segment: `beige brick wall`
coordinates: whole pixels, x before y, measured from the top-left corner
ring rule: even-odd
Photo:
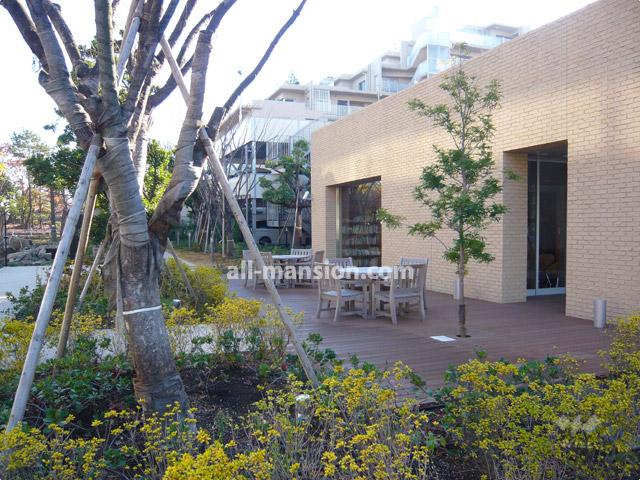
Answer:
[[[567,285],[566,306],[568,314],[591,319],[593,298],[607,298],[611,315],[620,315],[640,309],[640,8],[639,0],[601,0],[583,9],[468,61],[464,68],[483,84],[494,78],[502,82],[503,100],[495,116],[496,132],[494,146],[497,174],[513,169],[523,177],[519,182],[505,181],[503,200],[511,210],[500,224],[492,226],[487,233],[489,247],[497,259],[489,265],[471,264],[466,293],[471,297],[500,302],[525,301],[526,247],[526,155],[512,150],[561,141],[568,142]],[[389,211],[406,215],[408,223],[426,219],[427,212],[414,201],[411,194],[423,166],[434,160],[432,144],[449,145],[447,136],[407,109],[407,100],[417,97],[430,104],[447,100],[438,87],[442,76],[436,76],[317,131],[312,139],[313,247],[335,255],[336,218],[335,185],[378,175],[382,180],[382,203]],[[451,293],[454,267],[442,260],[442,249],[437,242],[408,236],[405,230],[391,231],[383,229],[382,243],[384,264],[396,262],[402,255],[429,257],[432,261],[428,281],[429,289]]]

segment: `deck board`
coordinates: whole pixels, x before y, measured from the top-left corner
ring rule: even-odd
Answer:
[[[334,324],[331,312],[324,312],[320,320],[315,317],[317,293],[313,288],[298,287],[294,289],[279,289],[283,300],[293,311],[304,312],[304,323],[297,329],[303,338],[314,331],[324,338],[323,346],[331,348],[342,358],[347,359],[352,355],[381,367],[401,361],[412,367],[427,383],[428,387],[435,388],[443,384],[443,375],[448,367],[476,357],[476,350],[485,351],[490,359],[504,358],[513,362],[519,358],[538,359],[567,353],[584,362],[583,371],[601,372],[599,351],[607,347],[609,339],[606,333],[594,328],[592,322],[564,315],[564,296],[531,298],[526,302],[514,304],[500,304],[471,299],[467,301],[467,324],[471,338],[459,339],[455,337],[457,329],[457,308],[450,295],[428,291],[428,312],[426,321],[422,322],[415,310],[398,318],[398,325],[394,327],[389,318],[365,319],[355,316],[346,316]],[[257,298],[268,302],[268,294],[264,288],[246,289],[240,281],[230,281],[230,288],[240,296]],[[429,338],[437,335],[444,335],[457,339],[453,342],[440,342]]]

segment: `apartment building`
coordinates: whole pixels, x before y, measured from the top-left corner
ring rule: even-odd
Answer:
[[[508,41],[513,39],[525,32],[526,28],[494,24],[482,27],[475,26],[449,27],[442,14],[442,8],[435,6],[430,14],[414,24],[412,31],[412,41],[408,42],[409,50],[406,59],[406,68],[413,71],[412,83],[416,83],[439,73],[449,68],[456,59],[466,60],[477,56]],[[457,46],[465,44],[462,50]]]
[[[267,98],[240,105],[226,120],[222,126],[217,145],[228,170],[229,180],[233,186],[257,241],[262,244],[289,244],[293,221],[293,213],[288,210],[264,201],[259,181],[263,176],[274,180],[277,176],[265,166],[265,162],[289,153],[297,140],[310,141],[312,132],[321,127],[338,119],[360,110],[381,98],[380,94],[334,85],[330,79],[318,84],[311,83],[304,85],[288,83],[282,85]],[[310,242],[310,219],[308,209],[303,215],[302,244]]]
[[[493,150],[497,174],[505,188],[500,199],[510,209],[502,221],[486,230],[488,246],[495,259],[491,264],[471,264],[465,291],[469,297],[504,303],[532,301],[532,297],[553,294],[563,303],[567,315],[592,319],[594,299],[606,299],[610,318],[640,310],[640,119],[640,3],[636,0],[600,0],[566,17],[529,32],[465,62],[464,69],[483,85],[494,79],[501,81],[503,98],[494,116],[495,132]],[[440,243],[408,235],[406,228],[391,230],[382,227],[375,217],[378,207],[405,216],[407,225],[427,220],[430,213],[411,196],[423,168],[435,159],[433,144],[447,148],[453,144],[447,134],[409,110],[406,103],[415,97],[430,105],[450,101],[439,87],[445,71],[314,132],[312,139],[312,213],[314,249],[326,251],[328,256],[352,256],[359,265],[394,264],[403,256],[429,257],[428,289],[451,294],[456,270],[443,259]],[[517,172],[519,180],[510,180],[506,172]]]
[[[245,211],[256,240],[264,244],[287,242],[292,217],[291,212],[263,201],[259,179],[264,176],[274,178],[274,174],[264,166],[266,161],[288,153],[299,138],[310,142],[314,131],[409,87],[419,80],[447,68],[455,52],[450,52],[452,45],[464,41],[467,46],[466,55],[475,56],[518,35],[519,29],[496,25],[483,28],[468,27],[450,32],[443,30],[437,8],[431,15],[416,23],[413,29],[414,40],[401,42],[399,50],[386,52],[355,73],[329,77],[318,83],[284,83],[267,98],[240,105],[223,124],[218,144],[229,167],[229,176]],[[307,215],[304,228],[305,240],[310,237],[310,220]],[[285,236],[281,231],[285,227]]]

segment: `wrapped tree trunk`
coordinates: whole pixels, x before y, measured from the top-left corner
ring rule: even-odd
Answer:
[[[47,0],[26,0],[27,11],[19,0],[0,0],[0,5],[8,11],[20,34],[40,63],[39,82],[53,100],[75,134],[79,146],[87,150],[94,135],[103,137],[103,141],[97,165],[108,194],[112,216],[109,229],[110,242],[104,261],[104,272],[113,272],[105,281],[116,291],[135,371],[134,385],[136,397],[143,400],[145,408],[160,410],[176,402],[185,406],[187,398],[174,362],[160,304],[158,277],[169,228],[178,224],[181,207],[198,184],[206,154],[198,139],[212,36],[228,10],[234,5],[236,0],[222,0],[214,9],[203,16],[186,36],[176,62],[183,73],[191,72],[190,102],[179,136],[172,179],[149,224],[142,200],[141,181],[146,161],[146,139],[153,109],[163,102],[177,86],[171,76],[164,85],[156,88],[152,83],[165,59],[163,54],[155,53],[178,5],[179,1],[134,0],[127,24],[120,65],[123,69],[127,59],[131,58],[124,90],[118,88],[112,34],[114,30],[110,0],[94,0],[97,59],[85,61],[58,6]],[[298,16],[306,0],[302,0],[300,5],[274,38],[258,65],[237,87],[211,124],[211,131],[216,132],[222,118],[235,102],[240,94],[255,78],[281,37]],[[196,2],[188,0],[166,43],[172,47],[180,37]],[[195,53],[188,57],[192,42],[197,37]],[[137,45],[131,57],[126,48]],[[131,30],[140,25],[137,37]],[[28,396],[29,386],[22,392]]]

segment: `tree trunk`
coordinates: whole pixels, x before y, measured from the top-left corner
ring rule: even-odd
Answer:
[[[49,190],[50,200],[50,224],[51,222],[50,229],[51,241],[55,243],[57,241],[56,218],[56,211],[55,192],[51,187]]]
[[[28,210],[26,220],[26,228],[31,230],[33,219],[32,221],[33,211],[33,206],[32,189],[31,180],[30,176],[27,176],[27,184],[28,206]]]
[[[459,292],[458,299],[458,337],[465,338],[469,336],[466,327],[466,309],[464,289],[465,263],[465,252],[461,247],[459,256],[460,255],[458,267]]]
[[[156,411],[162,411],[176,402],[186,409],[188,401],[179,373],[176,368],[161,308],[159,290],[159,274],[162,256],[157,238],[149,234],[145,212],[140,193],[137,177],[126,138],[108,139],[107,152],[100,160],[104,178],[109,188],[112,207],[117,217],[117,230],[113,232],[114,240],[105,261],[116,269],[122,301],[122,310],[129,349],[135,371],[134,388],[136,399],[142,400],[144,407]]]

